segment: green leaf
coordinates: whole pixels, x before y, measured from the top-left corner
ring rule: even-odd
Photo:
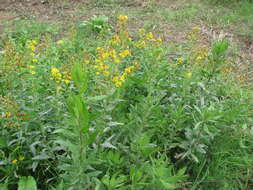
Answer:
[[[18,183],[18,190],[37,190],[37,187],[35,179],[31,176],[27,176],[29,177],[21,177]]]
[[[0,189],[3,190],[8,190],[8,184],[6,183],[4,184],[0,184]]]
[[[34,160],[46,160],[50,158],[51,157],[45,154],[47,153],[43,153],[40,155],[35,156],[31,159]]]
[[[64,189],[64,184],[62,180],[54,189],[54,187],[49,190],[64,190],[65,188]]]
[[[78,90],[80,94],[83,94],[87,89],[88,80],[86,72],[85,72],[80,63],[76,63],[73,67],[72,72],[72,77],[74,81],[74,83]]]
[[[107,98],[109,96],[105,95],[99,95],[101,96],[88,97],[87,101],[88,103],[93,102],[95,102],[103,100]]]
[[[0,137],[0,147],[6,147],[7,145],[7,138],[5,137]]]
[[[161,180],[161,183],[166,189],[171,190],[176,188],[176,186],[174,184],[168,183],[163,180]]]

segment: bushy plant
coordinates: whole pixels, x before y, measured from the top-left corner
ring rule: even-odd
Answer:
[[[198,43],[199,28],[193,28],[188,34],[189,51],[168,61],[168,50],[162,39],[143,29],[134,34],[129,34],[127,25],[128,17],[124,15],[119,15],[115,29],[101,34],[100,28],[90,35],[83,30],[89,30],[82,27],[71,28],[64,38],[54,42],[54,35],[40,31],[35,39],[29,35],[6,36],[0,60],[0,75],[1,95],[0,108],[1,116],[0,159],[0,183],[2,188],[16,189],[31,185],[31,188],[58,190],[69,189],[124,190],[212,189],[248,189],[252,181],[252,131],[252,91],[238,88],[230,79],[230,71],[227,67],[227,52],[230,44],[225,40],[214,42],[212,47],[201,47]]]

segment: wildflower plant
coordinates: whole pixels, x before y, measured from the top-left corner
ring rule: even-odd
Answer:
[[[108,17],[103,15],[104,16],[98,16],[94,15],[91,19],[90,21],[85,21],[81,24],[79,25],[82,27],[84,26],[85,27],[87,26],[91,28],[91,30],[97,33],[98,33],[104,28],[105,28],[107,23],[109,19]]]
[[[211,45],[200,45],[201,29],[196,27],[187,33],[187,47],[181,52],[169,58],[170,50],[167,44],[153,32],[141,28],[134,32],[128,32],[128,15],[119,15],[116,19],[115,27],[109,26],[106,20],[100,22],[98,17],[90,20],[89,27],[71,27],[64,36],[51,34],[46,30],[31,29],[32,33],[18,33],[15,37],[9,36],[4,43],[0,58],[0,188],[11,189],[22,188],[26,185],[34,189],[62,190],[67,189],[94,189],[98,190],[115,189],[121,190],[218,189],[249,189],[252,181],[252,126],[252,92],[245,89],[239,89],[236,85],[223,80],[221,73],[227,69],[228,44],[226,40],[215,42]]]

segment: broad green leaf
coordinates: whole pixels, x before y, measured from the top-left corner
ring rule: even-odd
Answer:
[[[29,177],[21,177],[18,183],[18,190],[37,190],[37,187],[35,179],[31,176],[27,176]]]
[[[87,89],[87,84],[88,78],[87,80],[87,75],[82,67],[80,63],[76,63],[73,67],[72,72],[72,77],[77,88],[80,94],[83,94]]]

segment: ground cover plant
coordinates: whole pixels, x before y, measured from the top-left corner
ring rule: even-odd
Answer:
[[[252,125],[253,107],[252,90],[241,87],[244,81],[238,79],[230,62],[231,43],[225,38],[218,39],[208,44],[201,43],[201,27],[192,27],[185,34],[185,50],[181,49],[180,44],[175,54],[176,45],[166,41],[157,34],[143,28],[137,28],[133,31],[127,26],[131,19],[126,15],[118,14],[116,18],[109,18],[101,15],[95,16],[84,22],[80,22],[68,28],[64,35],[56,26],[35,22],[18,21],[15,28],[2,34],[0,48],[0,127],[0,189],[8,189],[31,190],[36,189],[69,190],[117,190],[218,189],[240,189],[244,190],[253,188],[253,130]]]

